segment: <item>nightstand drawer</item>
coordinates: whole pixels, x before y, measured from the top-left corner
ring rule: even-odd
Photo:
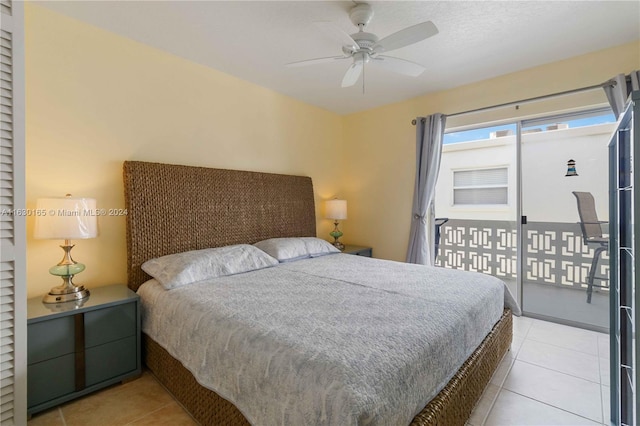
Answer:
[[[364,249],[351,253],[351,254],[355,255],[368,257],[372,257],[372,249],[370,248],[366,248],[368,249]]]
[[[371,247],[351,245],[346,245],[342,253],[361,256],[368,257],[372,257],[372,249]]]
[[[92,347],[131,336],[136,335],[137,320],[136,303],[127,303],[85,313],[84,317],[85,337],[85,347],[88,348]]]
[[[85,351],[86,373],[86,386],[90,386],[115,377],[128,373],[137,369],[137,339],[135,335],[127,338],[90,348]]]
[[[29,365],[27,369],[28,401],[28,406],[31,407],[71,393],[75,391],[75,354],[70,354],[45,361]]]
[[[29,325],[27,338],[28,342],[28,364],[32,364],[64,355],[73,353],[75,346],[74,336],[75,330],[74,316],[72,315],[46,321],[39,322]]]

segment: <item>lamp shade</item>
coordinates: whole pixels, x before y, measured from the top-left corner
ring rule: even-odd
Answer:
[[[91,198],[68,197],[42,198],[37,200],[37,211],[42,215],[37,215],[35,225],[34,237],[38,239],[60,239],[65,240],[94,238],[98,235],[96,208],[96,200]]]
[[[347,219],[347,200],[332,199],[325,202],[325,217],[329,219],[340,220]]]

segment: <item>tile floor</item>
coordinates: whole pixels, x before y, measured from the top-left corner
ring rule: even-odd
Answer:
[[[139,379],[133,380],[122,385],[118,384],[50,410],[34,415],[27,426],[114,426],[119,425],[144,426],[179,426],[196,425],[195,421],[177,404],[169,393],[159,384],[151,373],[145,371]]]
[[[609,336],[605,334],[523,317],[514,317],[514,335],[511,351],[506,355],[467,423],[472,426],[559,425],[609,425]]]
[[[514,336],[512,348],[500,365],[468,421],[468,426],[565,425],[594,425],[609,424],[609,390],[608,335],[523,317],[514,317]],[[34,416],[29,422],[28,426],[161,425],[171,426],[194,425],[193,419],[179,406],[150,373],[144,372],[142,377],[122,385],[117,385]]]

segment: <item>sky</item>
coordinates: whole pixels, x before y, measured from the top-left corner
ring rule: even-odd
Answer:
[[[489,139],[490,133],[494,131],[511,129],[515,136],[516,130],[516,124],[509,124],[507,125],[495,126],[478,129],[449,133],[445,134],[443,144],[450,144],[485,139]],[[612,123],[616,121],[614,116],[612,113],[603,115],[566,121],[562,122],[569,124],[569,128],[582,127],[592,125],[607,123]],[[543,126],[533,126],[532,128],[538,127],[539,128]],[[554,124],[553,122],[549,122],[549,125]]]

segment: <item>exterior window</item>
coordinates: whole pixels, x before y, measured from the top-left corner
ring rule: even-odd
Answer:
[[[464,170],[453,171],[453,180],[454,206],[467,205],[508,205],[508,167],[500,168]]]

